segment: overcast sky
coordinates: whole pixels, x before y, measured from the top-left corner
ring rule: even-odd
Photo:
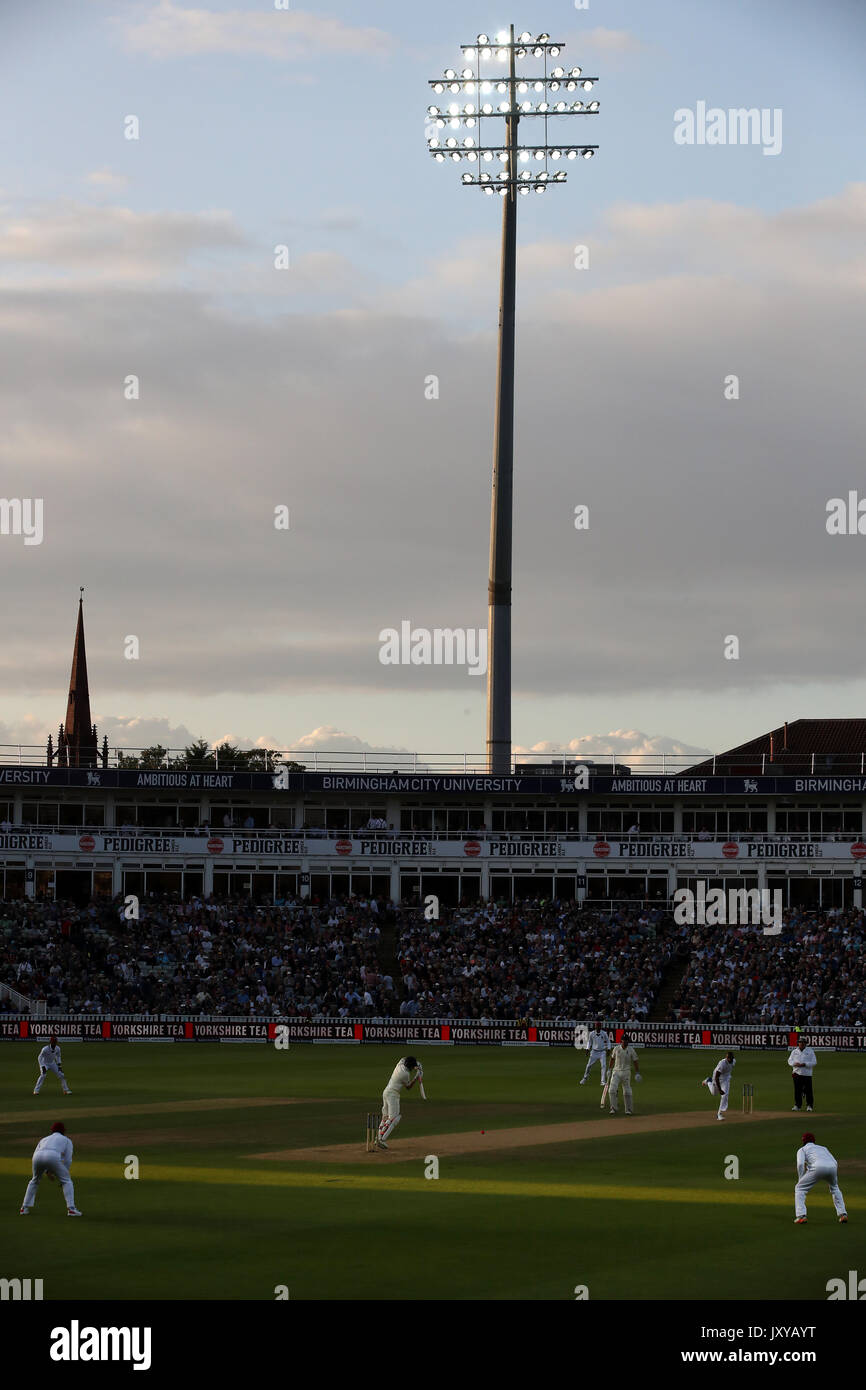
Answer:
[[[63,719],[79,586],[84,585],[93,714],[112,742],[181,744],[196,735],[292,748],[360,747],[482,753],[486,680],[449,667],[382,666],[378,633],[386,627],[485,627],[501,204],[460,183],[460,167],[433,163],[425,149],[426,81],[461,63],[460,44],[513,22],[566,40],[563,62],[599,76],[600,117],[575,122],[600,155],[569,166],[566,186],[519,201],[514,580],[514,744],[520,748],[719,750],[796,717],[861,716],[866,692],[862,652],[864,537],[827,535],[827,500],[866,490],[863,426],[866,183],[862,152],[866,11],[848,0],[674,0],[573,3],[527,0],[515,14],[443,0],[434,7],[388,1],[275,11],[273,1],[6,0],[0,8],[0,121],[7,132],[0,181],[0,497],[44,499],[43,543],[0,534],[0,742],[39,742]],[[698,106],[781,110],[782,148],[675,144],[674,111]],[[140,378],[140,400],[123,398],[127,376]],[[277,506],[290,508],[290,530],[274,529]],[[589,507],[589,530],[574,529],[577,505]],[[728,375],[739,377],[739,400],[724,399]],[[289,247],[289,269],[274,268],[277,245]],[[574,268],[577,245],[589,247],[589,269]],[[740,639],[739,660],[723,656],[728,635]],[[127,117],[139,118],[140,139],[124,138]],[[124,658],[126,637],[139,638],[139,659]],[[424,399],[428,377],[438,377],[439,399]]]

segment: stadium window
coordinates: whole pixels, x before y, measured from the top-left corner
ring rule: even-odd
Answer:
[[[37,801],[24,801],[22,807],[23,824],[36,825],[57,826],[59,819],[59,807],[57,803]],[[13,816],[9,815],[10,821]]]

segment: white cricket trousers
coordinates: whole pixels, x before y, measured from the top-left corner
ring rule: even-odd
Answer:
[[[615,1113],[617,1109],[617,1094],[621,1083],[622,1087],[626,1113],[632,1113],[632,1099],[631,1076],[630,1072],[621,1072],[613,1070],[610,1082],[609,1095],[610,1108]]]
[[[49,1062],[43,1071],[41,1064],[39,1076],[34,1089],[34,1094],[38,1094],[41,1090],[48,1071],[52,1071],[59,1077],[64,1094],[69,1090],[65,1075],[56,1062]]]
[[[69,1171],[57,1152],[48,1152],[33,1157],[32,1168],[33,1177],[28,1185],[22,1205],[26,1209],[31,1209],[35,1203],[38,1187],[45,1173],[52,1173],[60,1182],[64,1198],[68,1207],[72,1209],[75,1205],[73,1184]]]
[[[591,1070],[597,1061],[600,1063],[601,1071],[601,1084],[604,1085],[606,1080],[607,1062],[607,1054],[603,1051],[601,1052],[592,1052],[586,1065],[584,1075],[584,1080],[588,1077]]]
[[[725,1085],[717,1086],[712,1077],[707,1081],[707,1089],[711,1096],[720,1096],[720,1101],[718,1109],[718,1115],[721,1116],[725,1114],[728,1108],[730,1089],[730,1081]]]
[[[382,1116],[377,1136],[384,1141],[400,1121],[401,1117],[400,1108],[400,1090],[387,1088],[382,1093]]]
[[[838,1184],[838,1175],[837,1164],[831,1165],[820,1165],[808,1170],[799,1180],[795,1188],[795,1216],[806,1217],[806,1197],[816,1183],[823,1181],[828,1184],[837,1216],[845,1214],[845,1202]]]

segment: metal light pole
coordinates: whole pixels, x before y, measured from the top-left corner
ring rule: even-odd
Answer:
[[[472,166],[497,161],[503,166],[496,176],[481,169],[462,174],[462,183],[480,187],[488,196],[497,193],[503,198],[501,275],[498,362],[492,483],[488,607],[487,763],[490,774],[511,773],[511,599],[512,577],[514,370],[516,279],[517,197],[566,180],[565,168],[549,169],[561,159],[591,158],[598,146],[550,142],[549,122],[559,117],[598,114],[599,102],[548,98],[560,92],[589,91],[598,79],[585,77],[580,69],[548,68],[564,47],[543,33],[533,40],[527,32],[515,38],[514,26],[491,41],[484,33],[461,52],[476,65],[460,72],[447,68],[443,78],[429,82],[435,94],[454,93],[472,96],[469,102],[453,101],[428,107],[429,149],[436,161],[468,161]],[[543,119],[543,142],[519,144],[518,123],[528,117]],[[543,73],[517,75],[517,59],[543,59]],[[490,62],[508,62],[508,77],[481,75]],[[439,131],[476,130],[478,134],[440,136]],[[497,104],[481,99],[496,90],[504,98]],[[484,139],[493,122],[504,119],[506,130],[494,127],[490,139]],[[531,158],[543,168],[520,170]],[[523,99],[530,90],[538,99]]]

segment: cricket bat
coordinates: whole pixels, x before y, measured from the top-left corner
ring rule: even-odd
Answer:
[[[423,1081],[419,1080],[420,1092],[422,1097],[426,1102],[427,1098],[426,1093],[424,1087]]]
[[[608,1094],[609,1085],[609,1081],[607,1081],[604,1086],[601,1097],[600,1108],[604,1108]]]

